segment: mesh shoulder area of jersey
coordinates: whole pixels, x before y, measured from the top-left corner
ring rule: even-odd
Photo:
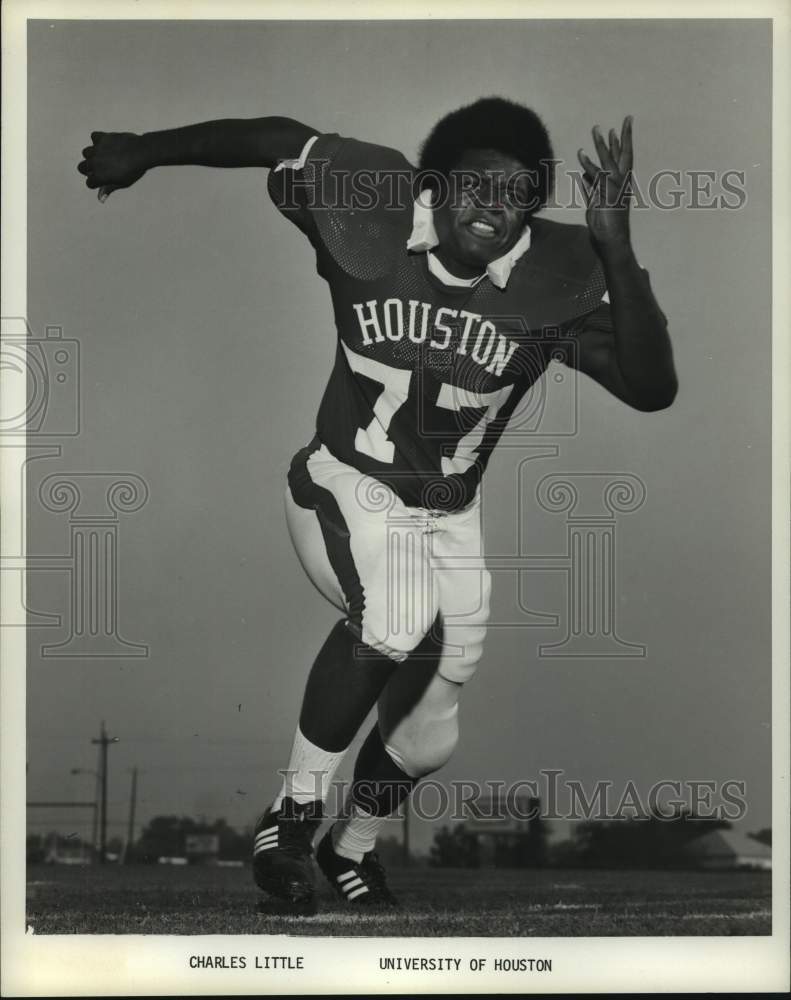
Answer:
[[[371,280],[382,277],[392,269],[399,253],[403,252],[412,224],[414,168],[400,152],[390,148],[328,133],[320,135],[310,148],[303,169],[270,170],[268,182],[269,195],[280,212],[310,236],[319,251],[323,249],[346,274],[359,280]]]

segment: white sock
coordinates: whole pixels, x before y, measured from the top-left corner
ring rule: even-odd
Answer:
[[[362,810],[358,805],[353,804],[350,816],[335,823],[331,829],[332,844],[336,853],[358,863],[362,861],[364,854],[373,850],[379,832],[388,816],[375,816]]]
[[[303,804],[318,800],[325,801],[333,778],[346,752],[332,752],[324,750],[309,741],[297,726],[288,767],[280,790],[273,803],[273,809],[279,808],[285,796],[289,796],[298,803]]]

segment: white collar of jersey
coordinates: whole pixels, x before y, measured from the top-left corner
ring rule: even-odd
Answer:
[[[432,205],[433,193],[424,189],[415,201],[413,212],[413,228],[406,245],[408,251],[427,252],[427,261],[429,269],[443,283],[453,286],[472,287],[487,275],[496,288],[505,288],[516,261],[529,249],[531,241],[531,231],[529,225],[525,226],[524,232],[515,245],[507,253],[488,264],[485,273],[473,279],[463,279],[452,275],[430,251],[440,243],[434,226]]]

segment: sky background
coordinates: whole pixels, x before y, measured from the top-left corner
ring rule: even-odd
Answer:
[[[618,520],[618,632],[647,649],[645,659],[547,659],[536,648],[563,638],[565,595],[559,573],[527,576],[529,607],[562,615],[558,628],[528,628],[518,608],[514,574],[494,574],[493,623],[482,664],[462,695],[460,748],[438,778],[514,782],[554,768],[587,787],[609,779],[618,793],[630,779],[644,795],[655,780],[743,780],[747,788],[747,830],[770,825],[770,35],[766,21],[303,23],[41,22],[31,24],[29,55],[29,323],[39,336],[52,324],[80,343],[82,431],[60,441],[63,455],[30,463],[28,551],[59,556],[69,549],[68,519],[40,508],[37,485],[53,472],[134,473],[146,481],[150,500],[119,523],[120,632],[151,647],[147,659],[42,659],[39,646],[66,638],[65,629],[31,630],[28,675],[28,800],[92,798],[92,779],[69,771],[96,766],[94,738],[102,718],[120,742],[110,750],[111,834],[124,831],[131,767],[140,767],[138,826],[157,813],[179,813],[249,825],[279,787],[275,769],[286,766],[307,669],[338,614],[312,589],[290,546],[282,503],[289,458],[308,440],[335,349],[330,299],[308,243],[269,203],[264,170],[160,169],[101,206],[75,169],[92,130],[145,132],[216,118],[283,114],[326,130],[400,148],[410,159],[438,116],[474,98],[495,93],[528,103],[546,119],[557,155],[571,169],[595,122],[607,128],[633,113],[638,183],[660,170],[744,170],[747,202],[739,211],[635,211],[632,226],[636,251],[670,323],[681,387],[673,409],[653,415],[635,412],[580,376],[549,387],[558,414],[574,392],[580,417],[575,435],[556,438],[558,457],[533,459],[515,473],[527,450],[503,447],[490,462],[484,496],[487,548],[491,554],[514,554],[520,532],[528,553],[563,553],[565,516],[540,510],[534,487],[547,473],[629,473],[645,483],[646,503]],[[30,574],[30,606],[65,614],[69,579],[61,571]],[[558,221],[583,222],[578,208],[547,213]],[[426,850],[432,832],[417,824],[415,846]],[[57,815],[37,813],[35,829],[55,827]],[[353,750],[338,777],[351,774]]]

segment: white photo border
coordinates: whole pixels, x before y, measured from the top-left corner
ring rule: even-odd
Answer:
[[[2,659],[2,828],[2,994],[9,996],[66,996],[357,993],[524,992],[524,980],[469,972],[470,959],[515,953],[515,940],[490,938],[414,939],[281,937],[277,945],[282,954],[310,954],[309,968],[264,979],[253,970],[190,971],[186,959],[191,953],[220,951],[251,956],[261,951],[261,937],[104,935],[38,936],[24,932],[25,848],[25,630],[0,628]],[[789,250],[790,7],[785,2],[645,2],[641,4],[604,0],[595,6],[595,18],[641,18],[771,18],[773,22],[773,131],[772,135],[773,291],[773,814],[772,935],[759,937],[576,938],[530,939],[530,952],[553,958],[553,976],[534,980],[542,992],[779,991],[789,987],[789,446]],[[474,19],[591,18],[591,5],[579,2],[500,2],[484,7],[465,2],[344,0],[330,7],[318,2],[167,2],[107,0],[57,2],[8,0],[3,4],[2,273],[4,315],[26,316],[26,139],[27,19],[159,20],[314,19]],[[396,951],[415,956],[451,955],[462,959],[462,970],[448,988],[419,973],[379,973],[378,956]],[[25,510],[21,484],[8,477],[8,463],[2,462],[2,551],[23,551]],[[10,381],[2,395],[3,413],[21,412]]]

